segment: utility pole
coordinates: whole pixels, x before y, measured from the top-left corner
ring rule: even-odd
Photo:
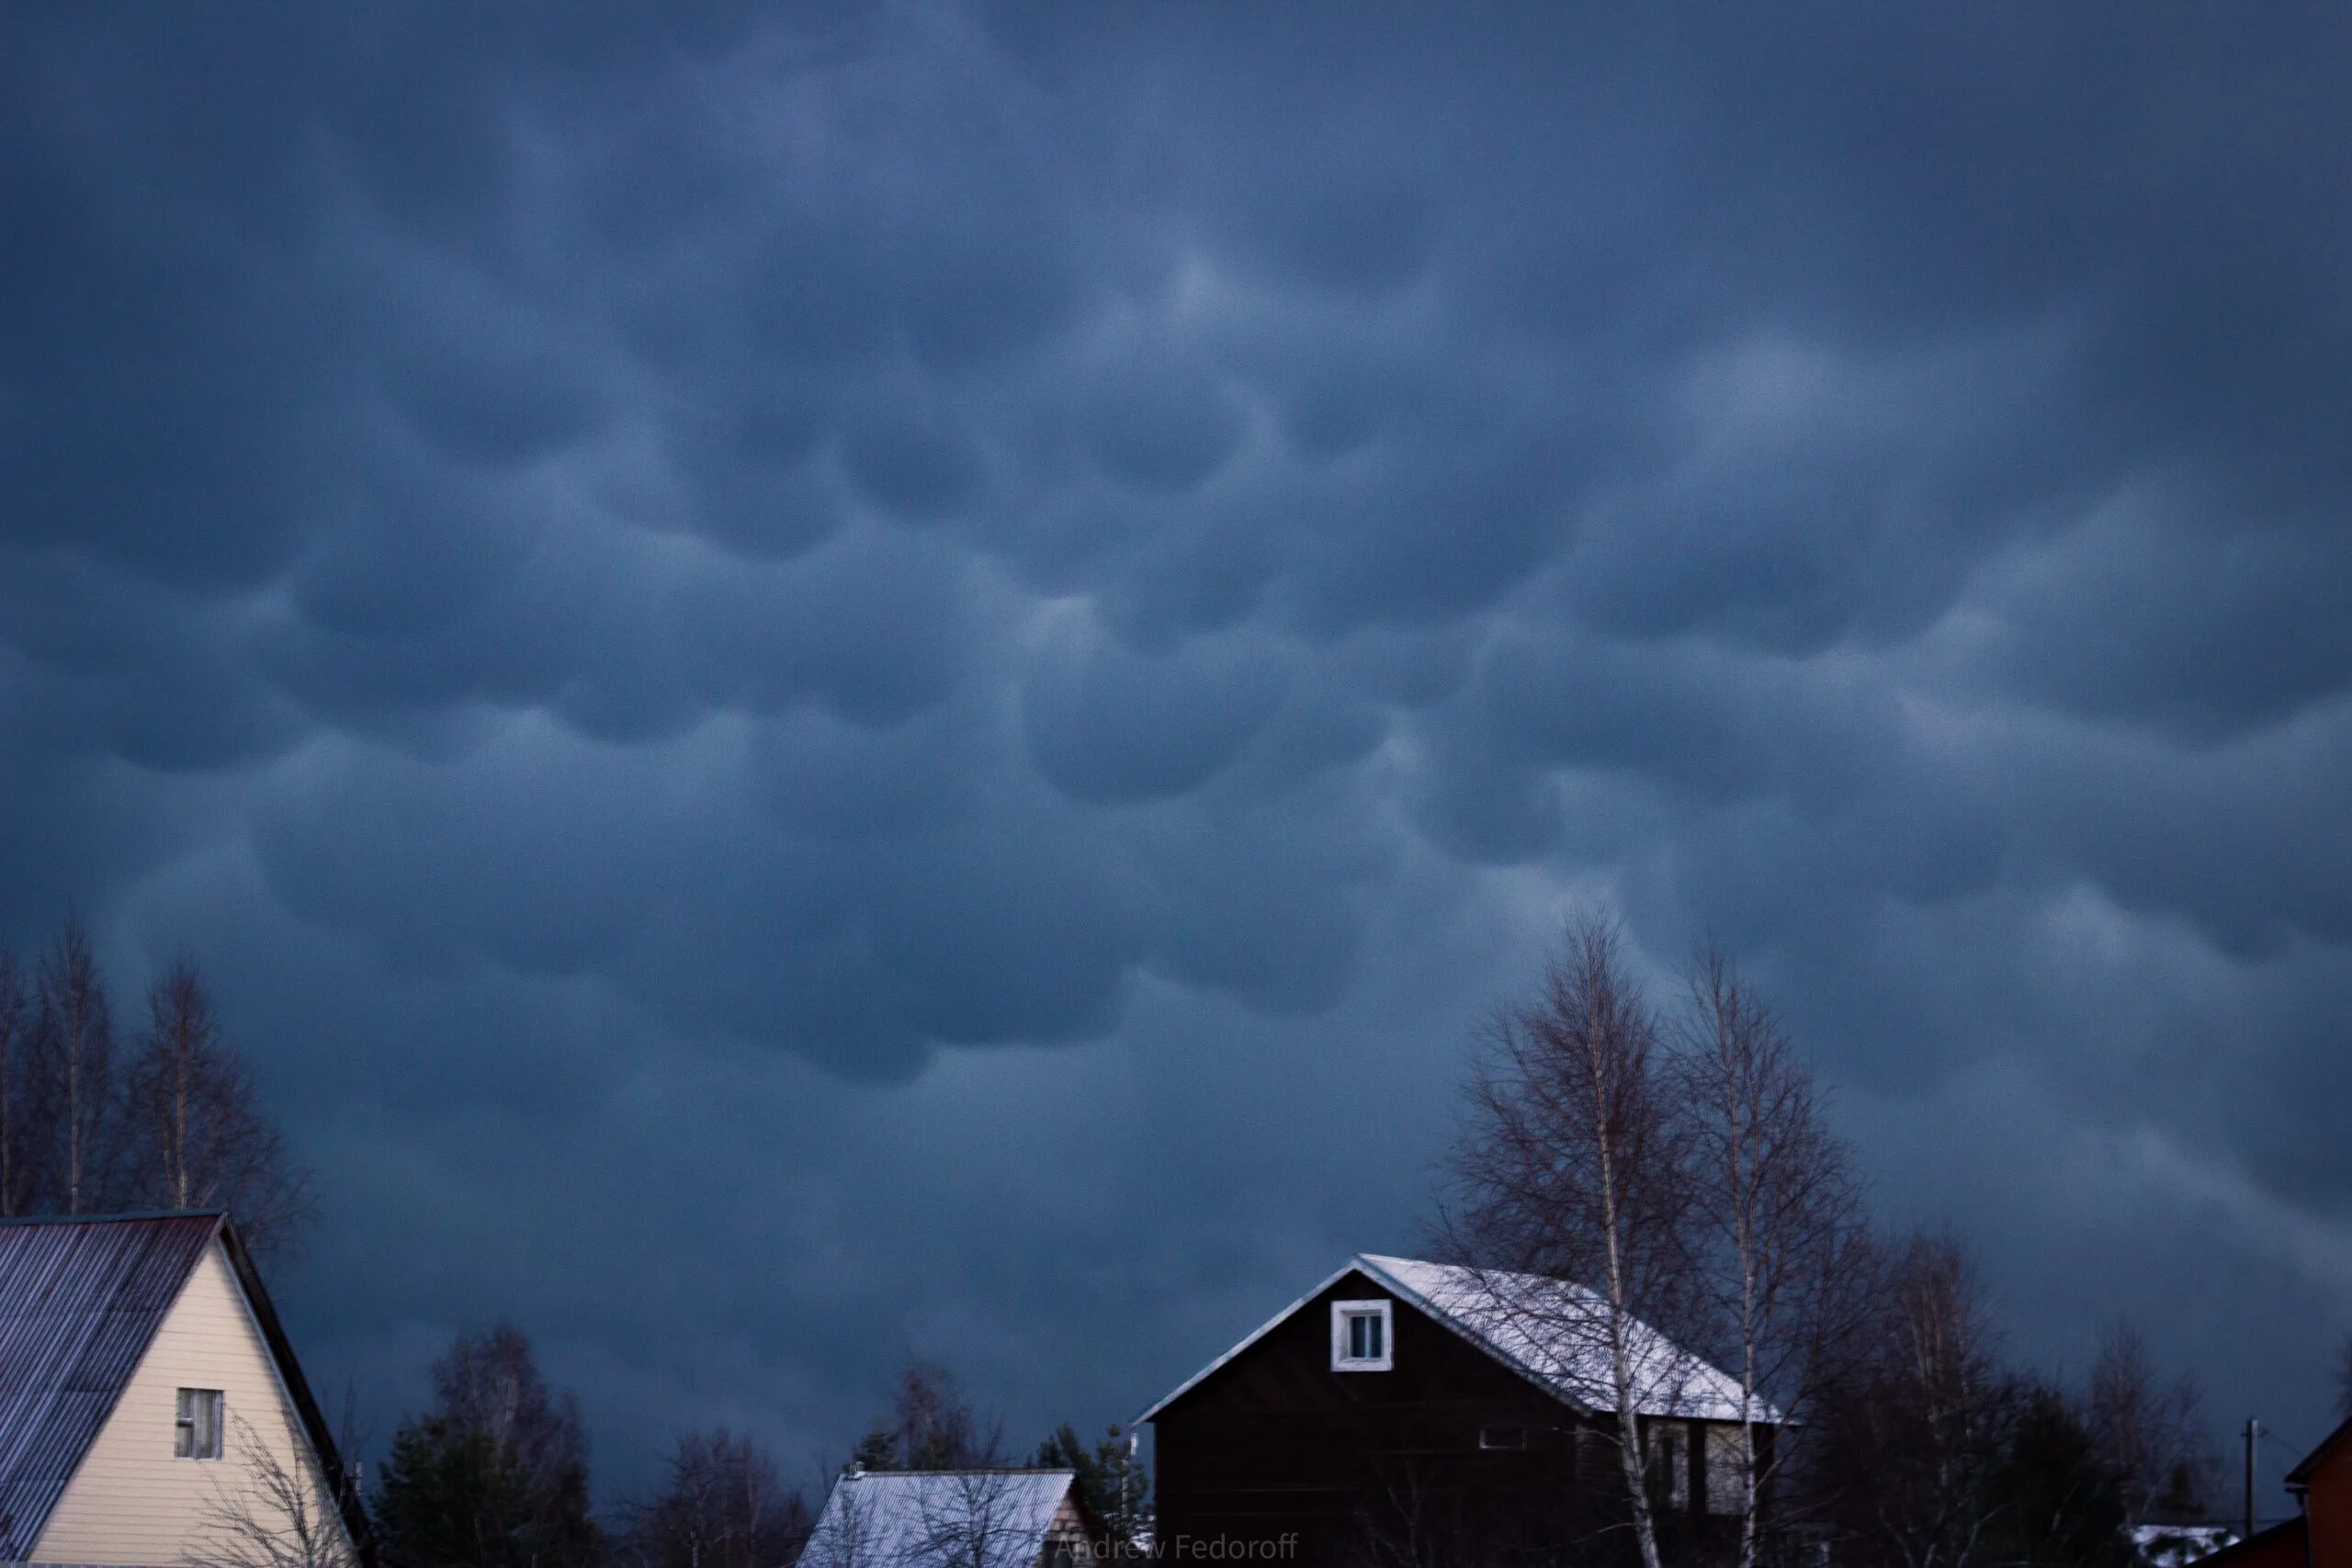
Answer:
[[[2245,1430],[2244,1493],[2245,1535],[2250,1539],[2256,1531],[2256,1447],[2260,1432],[2258,1419],[2249,1416]]]

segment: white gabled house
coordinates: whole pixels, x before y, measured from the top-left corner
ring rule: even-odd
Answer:
[[[364,1515],[253,1263],[221,1212],[197,1212],[107,1217],[0,1221],[0,1562],[163,1567],[218,1558],[233,1515],[291,1543],[300,1530],[321,1568],[360,1562],[368,1539]]]

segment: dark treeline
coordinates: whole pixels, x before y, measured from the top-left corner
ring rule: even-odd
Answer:
[[[1519,1312],[1506,1270],[1575,1280],[1591,1288],[1598,1308],[1576,1321],[1593,1386],[1579,1393],[1613,1459],[1587,1526],[1514,1542],[1516,1562],[1628,1563],[1833,1562],[1854,1568],[2012,1568],[2021,1564],[2123,1568],[2138,1561],[2129,1526],[2205,1518],[2218,1469],[2193,1380],[2163,1377],[2131,1324],[2110,1324],[2086,1374],[2067,1378],[2011,1362],[1974,1263],[1951,1233],[1887,1234],[1871,1220],[1849,1147],[1831,1131],[1825,1090],[1770,1010],[1720,954],[1703,951],[1659,1000],[1634,970],[1611,921],[1577,919],[1533,996],[1497,1016],[1476,1064],[1436,1239],[1461,1261],[1496,1270],[1492,1311]],[[1683,1369],[1638,1355],[1638,1323],[1657,1324],[1732,1376],[1751,1409],[1723,1472],[1735,1503],[1730,1525],[1679,1517],[1659,1491],[1680,1434],[1640,1414],[1675,1397]],[[1461,1564],[1499,1559],[1473,1546],[1440,1553]]]
[[[110,993],[82,921],[69,916],[39,952],[25,957],[0,947],[0,1216],[227,1207],[249,1247],[263,1256],[295,1246],[313,1213],[311,1174],[294,1162],[278,1126],[262,1106],[250,1068],[217,1024],[209,990],[192,962],[179,961],[148,987],[140,1006],[126,1015]]]
[[[811,1495],[786,1481],[774,1455],[754,1438],[719,1427],[686,1431],[671,1445],[655,1487],[598,1513],[591,1505],[588,1448],[575,1399],[548,1387],[524,1333],[503,1324],[484,1332],[460,1334],[434,1367],[432,1406],[401,1425],[373,1493],[373,1516],[386,1568],[779,1568],[795,1562],[815,1522]],[[983,1418],[944,1368],[911,1360],[899,1378],[888,1410],[876,1417],[842,1463],[825,1464],[812,1480],[819,1495],[847,1464],[872,1470],[969,1470],[1020,1464],[1073,1469],[1099,1522],[1129,1541],[1149,1528],[1149,1483],[1117,1431],[1089,1447],[1065,1424],[1023,1459],[1003,1447],[1001,1422]]]
[[[1461,1261],[1583,1281],[1603,1305],[1593,1349],[1604,1374],[1582,1401],[1604,1416],[1623,1484],[1600,1490],[1606,1517],[1593,1536],[1511,1556],[1521,1562],[1757,1565],[1829,1559],[1853,1568],[2130,1568],[2130,1525],[2210,1517],[2219,1469],[2193,1379],[2165,1376],[2129,1322],[2112,1322],[2080,1375],[2060,1376],[2012,1360],[1973,1260],[1949,1232],[1888,1233],[1876,1224],[1815,1073],[1758,995],[1719,956],[1702,953],[1661,1004],[1634,973],[1612,925],[1589,919],[1575,925],[1539,989],[1487,1031],[1448,1172],[1434,1240]],[[599,1511],[577,1400],[547,1385],[525,1334],[504,1325],[458,1336],[434,1368],[431,1404],[397,1430],[368,1497],[385,1568],[776,1568],[794,1560],[840,1470],[966,1470],[1023,1464],[1073,1470],[1095,1519],[1114,1540],[1142,1541],[1152,1526],[1151,1485],[1125,1433],[1087,1441],[1069,1424],[1017,1451],[936,1364],[909,1361],[889,1402],[846,1453],[796,1486],[756,1438],[718,1426],[683,1433],[667,1448],[658,1485]],[[310,1175],[294,1163],[194,964],[175,962],[127,1013],[105,983],[84,925],[69,918],[35,953],[0,953],[0,1215],[226,1206],[256,1252],[284,1251],[313,1215]],[[1665,1506],[1639,1368],[1611,1360],[1611,1325],[1639,1319],[1663,1326],[1731,1374],[1758,1413],[1736,1467],[1746,1478],[1734,1538],[1698,1545]],[[1467,1542],[1440,1550],[1453,1568],[1487,1560]],[[2352,1339],[2340,1354],[2345,1404],[2352,1411]]]

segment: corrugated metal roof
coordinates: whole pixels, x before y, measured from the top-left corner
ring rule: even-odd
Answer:
[[[0,1222],[0,1562],[28,1558],[36,1537],[113,1407],[180,1290],[224,1223],[218,1212],[80,1220]]]
[[[1034,1568],[1042,1561],[1054,1521],[1075,1482],[1075,1472],[1066,1470],[969,1470],[933,1472],[863,1472],[843,1475],[835,1484],[798,1562],[805,1568],[839,1568],[936,1561],[985,1564],[987,1568]]]

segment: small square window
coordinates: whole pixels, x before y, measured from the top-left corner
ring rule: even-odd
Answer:
[[[177,1393],[174,1451],[175,1457],[215,1461],[221,1457],[223,1399],[222,1391],[182,1388]]]
[[[1527,1429],[1523,1427],[1482,1427],[1478,1433],[1478,1445],[1481,1450],[1523,1450],[1527,1446]]]
[[[1332,1306],[1332,1367],[1335,1371],[1390,1371],[1393,1365],[1391,1302],[1385,1300],[1335,1302]]]

